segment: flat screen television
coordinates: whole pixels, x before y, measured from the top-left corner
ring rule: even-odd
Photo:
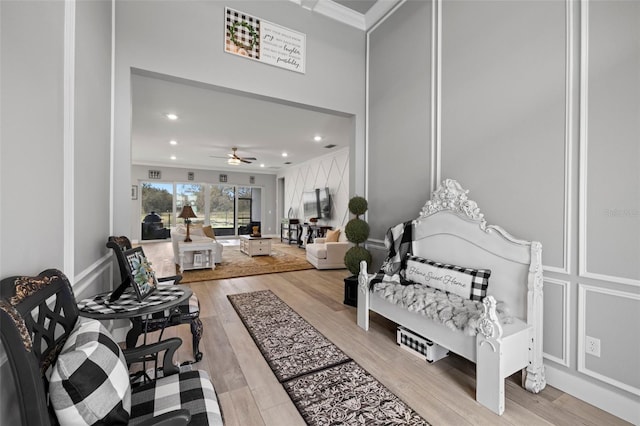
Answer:
[[[322,188],[316,190],[318,195],[318,209],[319,213],[318,217],[322,219],[331,219],[331,196],[328,188]]]
[[[307,191],[302,194],[303,209],[305,220],[307,220],[310,218],[314,218],[319,217],[318,204],[318,199],[316,191]]]
[[[331,219],[331,198],[329,188],[319,188],[312,191],[306,191],[302,193],[303,210],[305,219],[313,218],[324,219]]]

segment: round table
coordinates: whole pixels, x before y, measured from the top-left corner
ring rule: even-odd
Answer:
[[[148,296],[142,301],[138,301],[135,292],[130,288],[125,291],[118,299],[112,302],[108,301],[112,292],[107,292],[98,294],[90,298],[84,299],[78,302],[79,315],[100,320],[122,319],[146,316],[158,312],[169,309],[182,303],[188,300],[192,294],[192,290],[188,287],[177,285],[159,285],[155,291]]]

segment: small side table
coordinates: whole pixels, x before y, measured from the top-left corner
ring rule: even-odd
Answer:
[[[130,319],[134,328],[139,322],[133,320],[138,317],[149,317],[154,313],[170,309],[183,303],[191,298],[192,292],[190,288],[179,285],[159,285],[155,291],[141,302],[138,301],[136,295],[130,287],[116,300],[110,303],[111,292],[100,293],[93,297],[81,300],[77,304],[80,316],[101,320],[124,319]],[[167,315],[160,333],[160,339],[170,317]],[[144,345],[147,341],[146,326],[142,330],[144,334]],[[143,371],[146,376],[146,361],[143,361]],[[157,370],[157,357],[150,360],[155,360]]]
[[[127,319],[145,316],[158,312],[169,309],[182,303],[189,299],[192,294],[192,290],[186,286],[174,285],[160,285],[154,292],[141,302],[138,301],[136,295],[131,288],[127,289],[118,299],[112,302],[108,301],[112,292],[99,293],[91,298],[84,299],[78,302],[79,315],[85,317],[101,320],[122,319]]]
[[[214,241],[198,241],[188,242],[180,241],[178,244],[179,260],[180,270],[182,271],[194,269],[203,269],[208,268],[215,269],[215,264],[214,260],[217,247]]]

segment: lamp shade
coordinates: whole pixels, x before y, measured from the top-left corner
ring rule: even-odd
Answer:
[[[184,206],[183,206],[182,210],[179,216],[177,217],[185,219],[195,218],[197,217],[192,208],[190,205],[186,205]]]
[[[237,158],[233,157],[228,159],[228,164],[231,165],[238,165],[242,162]]]

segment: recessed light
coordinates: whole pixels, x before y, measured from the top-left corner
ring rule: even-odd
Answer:
[[[283,152],[282,155],[282,157],[286,157],[289,155],[285,152]]]
[[[178,158],[174,155],[173,155],[169,158],[172,160],[176,160]]]
[[[171,140],[168,142],[172,145],[176,145],[179,143],[175,140]]]
[[[321,136],[317,135],[314,137],[314,141],[316,142],[318,142],[322,141],[323,138]]]
[[[176,114],[172,113],[168,113],[164,115],[170,120],[177,120],[178,118],[178,116]]]
[[[265,164],[261,163],[263,164],[260,164],[260,167],[263,168],[265,167]]]

